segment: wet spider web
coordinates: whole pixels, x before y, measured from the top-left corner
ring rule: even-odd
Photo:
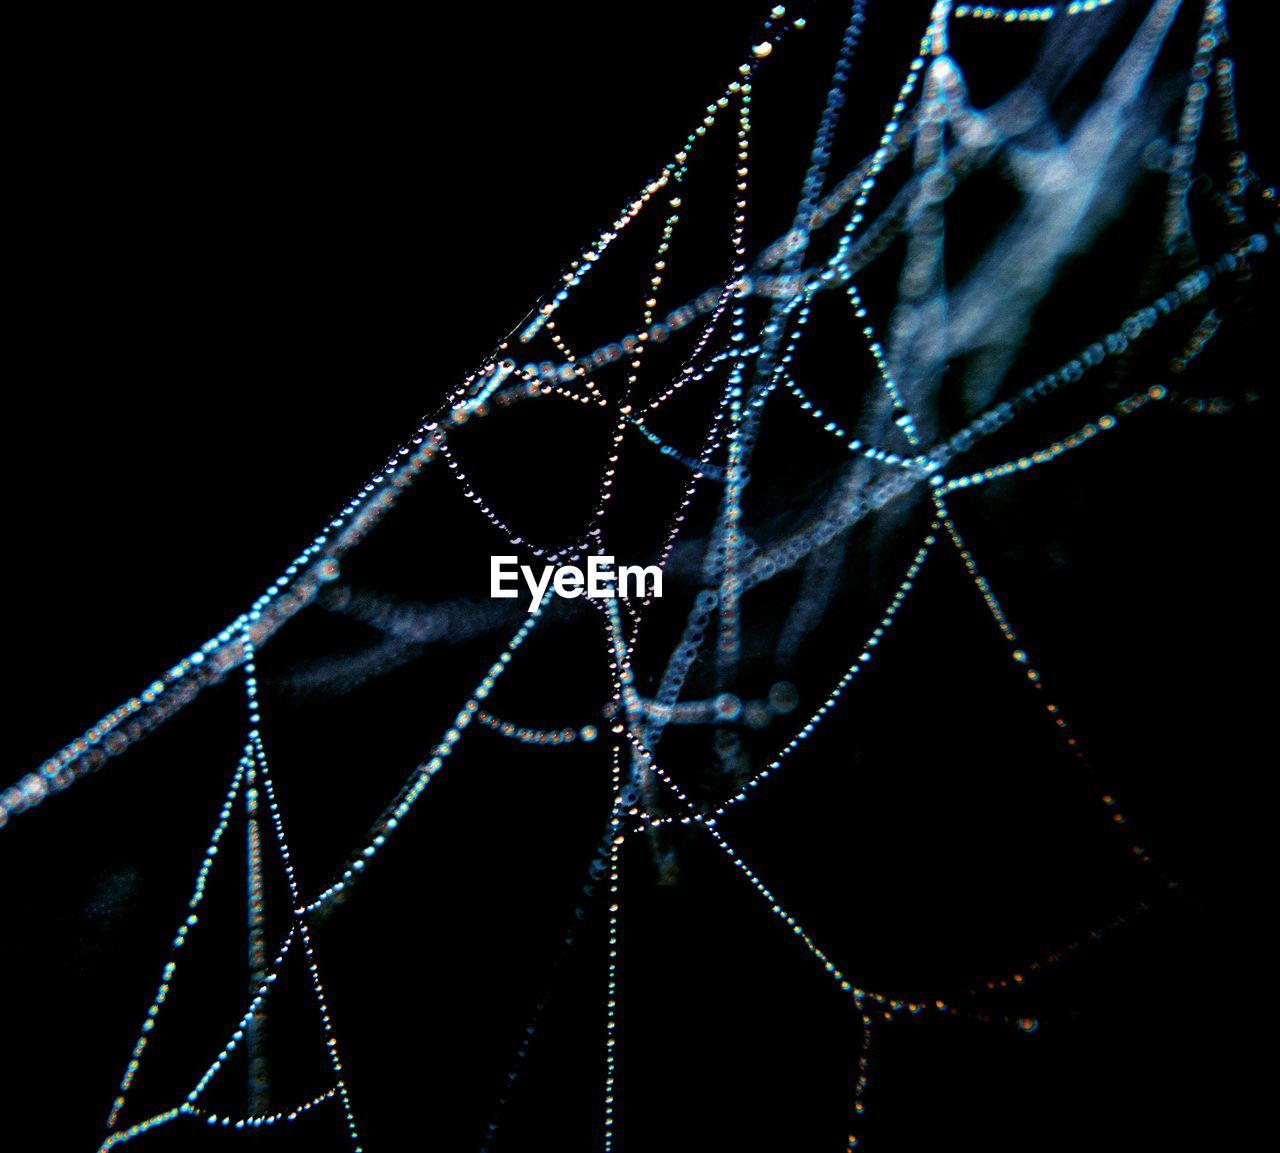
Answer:
[[[1016,9],[936,3],[871,147],[833,178],[848,90],[873,4],[851,5],[786,232],[762,249],[750,242],[755,199],[780,178],[760,152],[752,114],[806,20],[775,7],[737,70],[663,167],[565,271],[555,289],[434,412],[243,615],[0,796],[0,827],[102,766],[233,673],[243,682],[245,736],[188,903],[109,1114],[105,1150],[172,1123],[255,1130],[286,1125],[318,1108],[333,1108],[357,1150],[361,1133],[311,933],[315,920],[354,897],[387,845],[412,833],[411,813],[477,725],[520,747],[592,749],[610,780],[578,906],[603,920],[600,1145],[620,1144],[621,1024],[625,986],[624,871],[644,856],[658,882],[675,880],[688,836],[702,840],[847,1001],[862,1032],[849,1106],[849,1147],[858,1143],[875,1034],[905,1019],[976,1019],[1030,1033],[1034,1016],[983,1012],[963,990],[947,996],[873,988],[810,920],[796,916],[734,837],[734,815],[767,804],[772,783],[823,737],[891,638],[923,575],[947,564],[974,589],[1033,705],[1087,780],[1085,754],[1033,655],[964,536],[967,490],[1007,484],[1140,425],[1158,407],[1195,417],[1233,412],[1252,398],[1196,390],[1200,355],[1224,339],[1273,224],[1274,194],[1251,168],[1237,122],[1225,3],[1082,4]],[[457,693],[457,711],[363,838],[322,886],[305,889],[294,869],[287,815],[275,788],[257,656],[286,624],[309,609],[360,622],[383,637],[371,650],[308,661],[288,673],[293,691],[356,687],[439,645],[500,637],[479,677]],[[347,579],[355,551],[427,473],[440,473],[522,561],[565,564],[598,552],[661,565],[669,584],[662,600],[543,602],[528,614],[471,595],[425,603],[373,593]],[[220,873],[232,869],[231,833],[243,844],[250,998],[200,1078],[167,1109],[131,1116],[131,1093]],[[1139,182],[1160,184],[1162,207],[1136,307],[1072,333],[1063,359],[1023,378],[1033,318],[1069,276],[1073,258],[1124,217]],[[503,685],[537,656],[538,634],[571,613],[596,633],[584,682],[602,689],[599,711],[542,726]],[[272,998],[290,966],[311,993],[329,1076],[313,1096],[276,1101],[264,1049]],[[535,412],[568,411],[528,437],[564,436],[586,460],[568,502],[486,481],[485,434],[505,453]],[[994,102],[975,108],[953,33],[962,25],[1045,25],[1046,45],[1026,79]],[[1153,891],[1171,884],[1110,791],[1096,802]],[[545,1015],[540,1001],[515,1053],[484,1144],[497,1144]],[[844,619],[851,567],[879,572],[878,608],[859,626]],[[802,677],[816,641],[836,626],[843,657],[830,675]],[[1075,946],[1070,943],[991,978],[991,986],[1022,985]],[[212,1099],[233,1068],[244,1075],[248,1108],[238,1111]],[[703,265],[678,266],[696,240],[717,270],[687,293]],[[1068,422],[1046,441],[1020,439],[1020,429],[1044,420]],[[953,233],[972,212],[988,227],[957,251]],[[1083,62],[1099,58],[1087,101],[1077,98]],[[565,954],[586,947],[576,926],[563,939]],[[1102,396],[1099,380],[1134,382]]]

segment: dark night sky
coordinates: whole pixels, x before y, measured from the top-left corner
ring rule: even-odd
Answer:
[[[634,13],[618,6],[456,7],[422,26],[374,15],[233,18],[224,11],[52,21],[27,33],[9,146],[8,502],[8,784],[238,614],[460,376],[477,364],[668,153],[740,58],[766,5],[694,3]],[[1270,973],[1259,926],[1265,846],[1263,685],[1266,403],[1203,420],[1162,412],[1003,493],[956,497],[953,510],[1093,756],[1181,890],[1023,992],[979,999],[976,1008],[1042,1020],[1030,1038],[996,1024],[906,1022],[879,1033],[863,1130],[869,1149],[1188,1148],[1233,1147],[1260,1117],[1256,1051]],[[794,771],[726,830],[806,924],[873,986],[947,995],[1080,935],[1158,890],[1123,854],[1017,678],[956,558],[942,548],[876,667]],[[367,1150],[476,1149],[528,1008],[550,986],[547,1024],[495,1150],[598,1149],[604,949],[597,904],[567,962],[551,969],[607,804],[606,748],[529,751],[476,732],[366,883],[316,933]],[[124,757],[0,832],[0,1014],[9,1150],[93,1150],[242,739],[237,691],[228,681]],[[676,838],[679,883],[659,886],[642,848],[628,872],[621,1149],[841,1150],[860,1029],[812,962],[706,843]],[[262,656],[267,731],[304,885],[323,885],[492,658],[495,639],[435,649],[373,684],[333,697],[289,690],[298,668],[366,638],[307,615]],[[355,585],[421,601],[483,587],[497,538],[439,477],[429,477],[343,575]],[[174,1102],[218,1046],[245,986],[233,866],[161,1029],[141,1102]],[[784,103],[759,85],[760,216],[771,222],[796,193],[843,5],[819,5]],[[570,615],[502,703],[527,724],[585,721],[604,693],[592,620]],[[490,487],[557,523],[566,458],[599,430],[532,419],[502,434],[521,450],[488,462]],[[853,591],[796,678],[809,703],[892,588],[910,529],[850,558]],[[873,5],[850,114],[865,136],[910,55],[928,4]],[[286,975],[267,1043],[282,1098],[303,1098],[328,1085],[304,989]],[[1232,396],[1260,382],[1275,276],[1268,271],[1196,387]],[[183,1124],[138,1140],[143,1149],[342,1149],[336,1111],[326,1105],[291,1132],[211,1136]],[[1254,6],[1236,6],[1243,124],[1265,178],[1265,29]],[[954,47],[981,104],[1035,39],[1023,29],[966,29]],[[1033,349],[1075,348],[1078,316],[1066,309],[1037,322]],[[1138,299],[1127,280],[1090,287],[1099,316],[1122,316]],[[1081,402],[1088,415],[1124,396],[1099,379]]]

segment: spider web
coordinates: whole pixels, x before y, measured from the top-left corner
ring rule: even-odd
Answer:
[[[765,806],[772,782],[816,742],[879,657],[926,569],[969,581],[1045,723],[1087,780],[1091,772],[1079,739],[963,532],[967,490],[1006,484],[1126,430],[1160,407],[1194,416],[1235,411],[1251,395],[1203,395],[1184,386],[1203,351],[1221,338],[1267,239],[1253,219],[1276,201],[1249,164],[1237,121],[1225,2],[1157,0],[1118,24],[1108,0],[1018,9],[936,2],[871,150],[833,180],[839,130],[868,15],[866,0],[851,4],[787,231],[752,256],[749,227],[761,172],[752,115],[766,76],[807,22],[774,7],[738,69],[667,162],[565,271],[555,288],[431,414],[243,615],[0,796],[0,827],[100,768],[227,676],[240,675],[245,696],[245,737],[190,897],[107,1119],[102,1151],[182,1120],[238,1130],[280,1126],[331,1105],[357,1151],[362,1139],[312,936],[312,923],[356,891],[475,725],[525,747],[594,746],[611,784],[578,910],[601,905],[605,936],[600,1146],[618,1145],[626,860],[634,845],[668,882],[678,873],[683,833],[701,838],[848,1002],[861,1026],[861,1054],[851,1091],[848,1147],[858,1145],[875,1034],[904,1019],[973,1020],[1033,1033],[1035,1017],[984,1013],[969,990],[947,997],[874,988],[778,895],[731,830],[739,809]],[[313,662],[291,675],[294,688],[351,688],[413,658],[426,646],[507,634],[437,740],[326,884],[306,890],[295,872],[268,753],[258,681],[259,653],[292,618],[315,608],[368,624],[385,638],[369,653]],[[616,553],[659,565],[676,595],[559,605],[547,595],[525,615],[462,597],[424,605],[375,594],[345,580],[344,563],[430,468],[443,474],[521,559],[564,564]],[[171,1108],[130,1120],[131,1091],[225,858],[230,829],[243,834],[250,997],[200,1079]],[[1079,333],[1062,359],[1027,380],[1019,377],[1034,315],[1069,276],[1071,261],[1127,212],[1131,187],[1153,170],[1163,184],[1158,236],[1137,307]],[[553,405],[586,415],[590,508],[565,511],[574,528],[534,539],[520,494],[487,484],[483,443],[533,411]],[[600,713],[536,726],[503,688],[549,623],[569,611],[598,620],[590,682],[608,685]],[[263,1047],[272,996],[290,964],[310,990],[329,1079],[314,1096],[282,1105],[273,1099]],[[993,104],[975,108],[951,33],[962,25],[1047,25],[1054,37],[1028,79]],[[780,678],[835,621],[843,639],[852,542],[885,585],[878,610],[816,693]],[[957,260],[953,234],[966,190],[987,179],[1013,190],[1015,203]],[[1099,789],[1096,805],[1154,891],[1173,885],[1110,790]],[[710,285],[671,308],[683,246],[717,222],[722,240],[703,255],[720,266]],[[495,1143],[543,1020],[544,997],[523,1034],[484,1142]],[[1120,40],[1089,101],[1065,117],[1055,105],[1082,65]],[[988,988],[1020,986],[1080,943],[1074,940],[989,978]],[[247,1111],[210,1105],[210,1090],[237,1060],[245,1064]],[[1049,411],[1064,430],[1044,443],[1018,439],[1029,413]],[[660,464],[678,470],[678,483],[628,485],[628,475]],[[1089,387],[1110,371],[1109,383],[1147,374],[1116,397]],[[285,897],[278,940],[266,913],[279,884]],[[1170,59],[1181,26],[1194,25],[1189,58]],[[796,475],[797,454],[822,460],[817,479]],[[780,462],[779,437],[815,445]],[[639,320],[619,336],[618,307]],[[563,938],[566,954],[580,945],[576,927]],[[1129,909],[1085,936],[1125,923]]]

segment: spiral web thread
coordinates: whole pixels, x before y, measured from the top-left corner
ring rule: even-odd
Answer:
[[[1062,438],[979,468],[960,459],[1045,398],[1089,379],[1095,368],[1191,315],[1195,328],[1170,350],[1169,375],[1183,374],[1224,324],[1223,310],[1207,299],[1218,280],[1245,282],[1274,225],[1275,194],[1253,171],[1239,138],[1224,0],[1197,6],[1154,0],[1072,136],[1038,153],[1026,142],[1045,117],[1013,99],[979,111],[968,100],[963,70],[949,52],[950,25],[963,19],[993,25],[1102,20],[1109,0],[1021,9],[935,3],[874,151],[833,183],[827,169],[866,15],[866,0],[852,3],[790,231],[748,260],[753,82],[806,23],[774,7],[747,59],[668,162],[565,273],[556,289],[391,457],[247,612],[0,796],[0,828],[119,754],[229,673],[242,669],[247,708],[245,741],[160,981],[109,1114],[103,1151],[185,1117],[236,1130],[284,1124],[332,1101],[356,1151],[362,1146],[309,925],[315,915],[354,888],[475,722],[520,743],[553,745],[597,738],[595,725],[536,730],[489,712],[487,703],[549,605],[545,595],[510,637],[439,740],[328,886],[304,894],[294,873],[260,724],[256,653],[339,577],[340,565],[429,465],[441,460],[468,500],[521,552],[562,564],[605,553],[615,475],[625,452],[656,450],[684,470],[687,479],[655,562],[669,565],[696,494],[710,485],[719,492],[713,530],[702,544],[702,583],[652,699],[640,696],[632,666],[649,600],[588,602],[600,616],[613,697],[605,712],[613,801],[589,872],[608,892],[601,1148],[616,1145],[624,846],[672,823],[701,831],[852,1004],[864,1028],[847,1145],[857,1145],[873,1033],[903,1017],[991,1017],[961,1003],[866,989],[784,906],[723,830],[722,822],[816,734],[884,642],[922,569],[940,551],[954,550],[1045,714],[1072,756],[1085,764],[1080,745],[969,548],[950,508],[951,495],[1052,463],[1160,403],[1194,414],[1228,411],[1235,400],[1183,394],[1162,381],[1149,384]],[[1003,154],[1022,159],[1025,229],[1013,225],[1009,247],[1039,300],[1073,240],[1089,233],[1088,219],[1142,109],[1153,69],[1178,18],[1200,22],[1167,160],[1161,260],[1149,300],[1059,368],[1020,388],[1005,388],[999,365],[975,395],[986,401],[960,430],[942,435],[936,410],[949,350],[928,334],[963,327],[981,293],[948,290],[942,259],[949,200],[956,186]],[[731,722],[745,706],[733,694],[683,699],[692,665],[711,661],[719,684],[731,684],[741,658],[745,592],[803,564],[829,556],[862,521],[909,495],[925,495],[921,540],[881,616],[832,689],[775,755],[710,804],[688,793],[659,751],[668,724]],[[124,1126],[128,1100],[239,806],[244,809],[251,995],[244,1015],[182,1103]],[[531,545],[495,508],[450,447],[495,413],[535,400],[599,408],[612,421],[593,516],[579,540],[551,548]],[[742,497],[769,401],[795,404],[850,453],[850,470],[776,540],[755,540],[746,531]],[[709,134],[735,132],[731,267],[722,282],[658,319],[663,276],[678,234],[684,181]],[[664,199],[667,206],[638,330],[582,356],[571,351],[560,324],[580,287],[636,218]],[[302,956],[324,1033],[333,1084],[311,1100],[273,1111],[261,1043],[271,992],[289,955]],[[811,400],[792,365],[820,293],[844,293],[867,360],[859,431],[844,427]],[[716,408],[692,448],[679,449],[649,427],[652,415],[681,393],[718,388]],[[880,337],[857,278],[899,238],[905,250],[888,336]],[[250,1109],[244,1116],[221,1116],[201,1104],[205,1092],[234,1053],[248,1055]],[[264,873],[275,861],[293,904],[287,928],[272,953],[266,937]],[[641,378],[648,348],[686,337],[696,333],[678,371],[657,388]],[[1190,202],[1196,181],[1231,242],[1221,251],[1201,253]],[[485,1142],[493,1140],[541,1019],[541,1002],[521,1042]],[[990,988],[1022,983],[1061,956],[1067,945],[987,983]],[[817,595],[794,607],[791,622],[801,634],[819,620],[827,601]],[[1213,117],[1223,158],[1215,169],[1201,159],[1201,128]],[[1100,796],[1105,816],[1123,837],[1132,828],[1111,794]],[[1137,840],[1130,851],[1162,886],[1170,883]],[[873,210],[872,197],[902,168],[901,183]],[[1035,1020],[1015,1017],[1005,1023],[1031,1031]],[[537,346],[550,358],[516,362]],[[763,315],[753,320],[748,298],[759,298]]]

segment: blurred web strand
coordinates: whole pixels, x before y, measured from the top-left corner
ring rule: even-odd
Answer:
[[[955,459],[1047,397],[1075,383],[1204,299],[1216,279],[1245,279],[1266,238],[1248,227],[1250,194],[1273,210],[1275,201],[1240,149],[1224,0],[1205,0],[1170,159],[1162,244],[1184,273],[1058,369],[1015,391],[1003,387],[1013,352],[986,361],[985,377],[967,382],[970,422],[947,437],[940,426],[938,402],[950,358],[998,323],[1012,348],[1073,245],[1095,234],[1111,210],[1104,196],[1132,155],[1131,135],[1154,131],[1148,83],[1181,3],[1155,0],[1068,141],[1036,151],[1031,129],[1052,129],[1048,109],[1028,102],[1029,86],[981,112],[970,105],[963,70],[949,52],[949,23],[1043,24],[1112,7],[1108,0],[1024,9],[935,3],[874,150],[826,192],[832,148],[868,4],[853,0],[789,232],[746,262],[752,100],[757,73],[804,21],[775,6],[750,54],[670,160],[564,274],[555,292],[417,430],[246,612],[0,797],[0,828],[117,755],[241,665],[249,704],[248,734],[161,980],[110,1113],[104,1151],[185,1116],[230,1129],[269,1128],[336,1101],[354,1150],[362,1147],[309,927],[313,916],[356,885],[475,721],[520,743],[556,744],[595,739],[594,725],[545,731],[506,720],[482,707],[547,608],[545,599],[514,632],[448,727],[328,885],[305,894],[294,873],[259,727],[256,652],[340,575],[340,563],[438,457],[471,503],[516,547],[555,563],[606,552],[611,490],[628,441],[665,455],[688,474],[658,558],[667,567],[695,496],[706,481],[722,487],[699,568],[703,581],[650,699],[638,694],[633,667],[648,604],[591,603],[602,612],[613,698],[609,705],[611,805],[575,911],[583,914],[604,880],[608,903],[601,1144],[612,1151],[620,1126],[620,1010],[623,982],[622,867],[625,847],[675,823],[700,828],[849,999],[861,1023],[850,1130],[863,1114],[873,1028],[901,1017],[991,1016],[921,995],[896,995],[864,988],[782,905],[721,829],[721,818],[753,796],[818,729],[878,651],[937,540],[949,538],[1019,666],[1038,690],[1043,684],[956,525],[947,497],[1045,465],[1091,443],[1149,405],[1175,397],[1190,411],[1205,411],[1159,382],[1139,390],[1061,439],[975,472],[952,469]],[[803,563],[810,567],[784,633],[791,652],[823,621],[852,528],[908,494],[931,496],[926,533],[881,617],[844,673],[776,757],[709,804],[691,795],[660,758],[660,741],[669,723],[721,725],[732,719],[733,693],[682,701],[695,664],[712,648],[716,689],[732,686],[740,661],[744,593]],[[182,1104],[121,1128],[122,1113],[191,932],[238,800],[244,807],[249,998],[245,1015]],[[550,397],[607,410],[613,423],[592,512],[575,541],[534,546],[498,512],[449,447],[453,437],[510,407]],[[767,404],[775,393],[809,415],[851,455],[836,484],[772,541],[748,534],[742,501]],[[738,132],[730,270],[725,279],[659,320],[656,309],[681,215],[685,178],[705,136],[730,117]],[[668,210],[645,291],[640,330],[582,356],[572,352],[559,316],[608,249],[653,201],[666,197]],[[323,1026],[334,1082],[307,1102],[272,1112],[263,1042],[267,1001],[289,955],[301,949]],[[794,366],[818,293],[843,289],[870,362],[874,377],[853,420],[835,420],[811,399]],[[949,290],[943,257],[948,202],[957,185],[1005,151],[1023,197],[1023,210],[964,284]],[[1228,173],[1215,202],[1236,237],[1229,250],[1201,256],[1189,204],[1209,100],[1217,102]],[[647,417],[683,390],[707,387],[721,368],[716,407],[695,443],[681,447],[649,427]],[[906,244],[898,291],[883,337],[855,279],[900,236]],[[276,952],[268,955],[261,818],[265,803],[291,899]],[[436,641],[449,626],[449,606],[428,606],[415,618],[347,596],[343,605],[419,645]],[[217,1115],[199,1103],[204,1091],[241,1045],[249,1056],[248,1111],[239,1117]],[[644,400],[640,389],[646,349],[707,318],[679,370]],[[542,996],[518,1048],[484,1146],[493,1141],[546,1003]],[[1184,372],[1221,328],[1222,312],[1206,305],[1204,317],[1169,369]],[[905,155],[911,168],[884,208],[873,214],[870,202],[890,164]],[[517,365],[516,354],[544,338],[559,359]],[[832,251],[809,262],[816,238],[833,222],[841,223]],[[1074,756],[1084,761],[1057,705],[1043,706]],[[597,378],[613,363],[626,366],[625,384],[605,388]],[[999,295],[1011,275],[1020,283],[1019,314]],[[1128,826],[1109,792],[1102,798],[1113,828]],[[751,321],[746,302],[757,295],[769,303],[763,321]],[[1062,41],[1092,51],[1105,29]],[[987,985],[1021,984],[1040,961]],[[1075,57],[1055,65],[1054,84],[1080,66]],[[1029,1032],[1035,1022],[1004,1018]]]

